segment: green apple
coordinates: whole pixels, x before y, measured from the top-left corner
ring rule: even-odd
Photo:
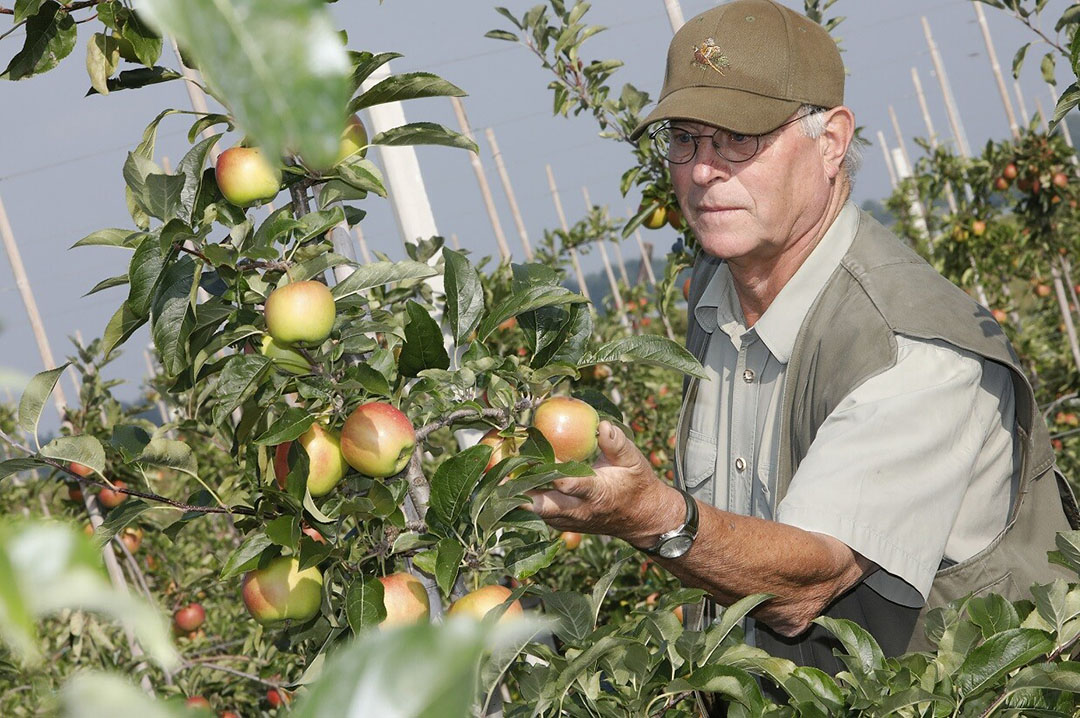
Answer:
[[[597,448],[597,431],[599,417],[595,409],[586,402],[571,397],[557,396],[546,400],[534,411],[533,426],[538,429],[552,446],[557,462],[575,461],[585,461],[592,457]]]
[[[313,423],[310,428],[299,437],[299,442],[307,453],[309,465],[307,480],[307,487],[313,497],[323,496],[330,492],[344,476],[347,472],[339,435],[317,423]],[[274,467],[277,483],[284,490],[290,468],[288,464],[288,454],[292,441],[279,444],[275,452]]]
[[[447,615],[468,617],[481,621],[490,611],[504,603],[512,593],[508,588],[497,584],[492,584],[480,588],[465,595],[452,604]],[[521,617],[524,613],[520,601],[514,600],[499,619],[499,623]]]
[[[249,571],[244,575],[242,593],[245,606],[254,619],[264,625],[288,619],[306,621],[319,613],[322,594],[323,576],[315,565],[301,571],[297,557],[280,556],[271,560],[265,568]]]
[[[365,125],[355,113],[349,119],[345,129],[342,133],[338,156],[335,164],[340,163],[351,157],[357,157],[362,158],[366,155],[368,143],[368,136]]]
[[[281,182],[281,172],[267,161],[258,149],[236,146],[222,152],[218,157],[215,168],[215,175],[218,186],[225,199],[239,207],[248,207],[274,198],[279,193]]]
[[[311,373],[312,369],[307,359],[299,352],[287,345],[276,342],[271,335],[265,334],[261,342],[260,351],[262,355],[270,358],[277,367],[292,374],[301,375]]]
[[[346,420],[341,435],[341,449],[347,462],[356,470],[368,476],[377,477],[390,477],[402,471],[409,462],[416,444],[416,436],[414,428],[407,416],[390,404],[382,402],[371,402],[357,407]]]
[[[299,342],[315,344],[321,343],[330,335],[336,314],[334,297],[326,285],[314,280],[291,282],[270,292],[264,306],[264,314],[268,330],[272,338],[280,344],[290,345]]]
[[[382,583],[384,590],[383,602],[387,614],[380,626],[389,627],[428,621],[430,610],[429,598],[421,581],[413,575],[406,572],[399,572],[377,579]]]

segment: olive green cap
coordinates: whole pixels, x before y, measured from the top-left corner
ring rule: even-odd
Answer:
[[[658,104],[630,136],[635,140],[654,122],[677,119],[698,122],[746,134],[766,134],[787,120],[803,103],[830,108],[843,104],[845,72],[836,43],[821,25],[773,0],[737,0],[709,9],[686,22],[675,35],[669,48],[664,83]]]

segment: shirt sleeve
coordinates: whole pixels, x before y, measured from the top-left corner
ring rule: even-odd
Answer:
[[[984,546],[1004,527],[1008,511],[1013,462],[1012,430],[1013,418],[1012,391],[1008,370],[944,343],[899,336],[897,364],[855,388],[823,422],[776,512],[777,521],[834,537],[881,567],[867,582],[887,599],[915,607],[925,602],[961,511],[978,529],[964,532],[969,556]]]

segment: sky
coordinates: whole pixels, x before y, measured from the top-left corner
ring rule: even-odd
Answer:
[[[124,205],[123,161],[150,120],[163,108],[191,109],[180,82],[86,98],[85,31],[73,53],[56,69],[37,78],[0,84],[0,191],[55,355],[59,358],[73,353],[69,338],[79,331],[85,339],[98,336],[127,293],[122,287],[83,297],[100,279],[125,272],[129,253],[109,248],[68,249],[76,240],[102,227],[133,227]],[[494,131],[532,244],[539,243],[544,230],[559,227],[544,167],[551,164],[570,223],[584,215],[583,186],[594,201],[619,216],[638,206],[639,195],[620,196],[618,179],[632,164],[629,148],[597,136],[598,129],[591,117],[552,117],[549,78],[534,55],[521,45],[484,38],[488,29],[514,29],[486,2],[429,0],[344,0],[331,6],[340,26],[348,32],[351,49],[402,53],[391,65],[392,72],[425,71],[442,76],[469,94],[462,100],[480,147],[480,156],[510,248],[521,261],[521,245],[483,129]],[[911,78],[911,67],[918,69],[936,131],[947,140],[950,127],[919,18],[926,16],[940,51],[972,148],[1008,136],[1008,126],[970,0],[837,0],[826,16],[847,16],[836,32],[848,71],[846,102],[871,141],[852,196],[859,203],[886,198],[891,188],[876,133],[883,130],[891,147],[897,144],[887,109],[893,105],[909,153],[918,154],[912,138],[927,135]],[[656,97],[663,79],[664,60],[672,32],[662,0],[595,0],[584,21],[609,28],[585,43],[584,59],[621,59],[625,64],[610,80],[616,89],[628,82]],[[417,150],[438,231],[478,255],[497,254],[496,243],[466,151],[437,147]],[[10,267],[4,261],[0,279],[0,377],[16,372],[10,388],[17,397],[21,380],[43,369]],[[1014,52],[1025,42],[1035,41],[1019,81],[1029,113],[1053,104],[1037,68],[1045,47],[1029,29],[1000,10],[984,8],[999,59],[1007,77]],[[369,246],[397,259],[406,256],[389,201],[372,196],[358,205],[369,213],[360,226]],[[145,328],[131,339],[106,374],[126,381],[116,394],[134,399],[147,372],[143,352],[150,339]],[[434,121],[456,130],[460,128],[447,98],[432,98],[404,103],[407,121]],[[170,118],[161,124],[158,152],[174,162],[186,151],[187,120]],[[22,45],[22,30],[0,40],[0,63],[6,64]],[[1043,14],[1043,29],[1052,36],[1053,22],[1070,2],[1051,0]],[[663,255],[677,236],[667,228],[645,234]],[[714,5],[712,0],[681,0],[686,19]],[[583,258],[587,273],[601,269],[598,253]],[[519,17],[533,2],[503,1]],[[627,260],[639,256],[632,240],[622,247]],[[1058,82],[1069,83],[1068,70],[1059,63]],[[0,34],[7,30],[10,16],[0,15]],[[801,0],[784,0],[787,5],[801,10]],[[50,409],[42,425],[56,424]],[[174,64],[167,50],[162,64]]]

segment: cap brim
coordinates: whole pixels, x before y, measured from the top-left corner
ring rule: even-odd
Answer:
[[[630,135],[630,139],[636,141],[651,124],[667,120],[685,120],[722,128],[735,132],[754,135],[767,133],[776,128],[790,118],[803,103],[797,100],[784,100],[767,97],[736,89],[711,87],[687,87],[672,92],[663,98],[656,107]]]

